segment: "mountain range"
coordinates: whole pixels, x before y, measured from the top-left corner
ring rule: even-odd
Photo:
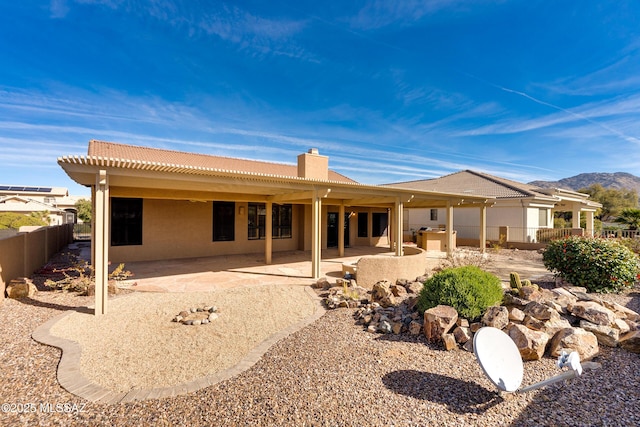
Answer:
[[[558,181],[533,181],[528,183],[542,188],[562,188],[576,191],[590,186],[594,184],[600,184],[605,188],[634,190],[640,195],[640,177],[624,172],[618,172],[614,173],[584,173],[571,177],[562,179]]]

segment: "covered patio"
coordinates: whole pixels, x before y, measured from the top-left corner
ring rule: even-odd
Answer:
[[[276,254],[299,251],[309,258],[290,275],[317,279],[323,275],[322,251],[328,251],[326,214],[335,211],[337,219],[348,218],[358,227],[358,233],[337,232],[336,258],[346,257],[345,237],[352,236],[350,247],[371,251],[385,239],[372,239],[372,215],[384,216],[387,248],[396,256],[403,256],[403,210],[411,208],[446,207],[448,214],[446,231],[448,242],[453,240],[453,207],[474,206],[480,209],[480,241],[486,240],[486,207],[492,205],[492,198],[477,196],[361,184],[329,170],[327,157],[312,149],[298,156],[297,166],[248,161],[95,141],[90,141],[88,156],[60,157],[58,162],[68,175],[78,183],[91,187],[93,204],[92,261],[96,275],[96,315],[107,311],[107,284],[109,263],[147,261],[198,258],[214,256],[252,254],[256,267],[273,265]],[[259,203],[267,213],[284,204],[292,208],[287,239],[278,239],[273,235],[274,215],[264,214],[263,237],[246,240],[248,209]],[[139,240],[132,243],[114,243],[113,205],[115,201],[139,200],[139,213],[126,211],[118,220],[126,222],[120,234],[127,240],[127,220],[134,221],[139,217]],[[222,212],[230,217],[231,234],[216,242],[216,203],[230,209]],[[365,224],[364,230],[360,230],[361,213]],[[336,228],[342,229],[340,219]]]

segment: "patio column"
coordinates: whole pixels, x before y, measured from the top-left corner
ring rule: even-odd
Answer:
[[[395,256],[403,256],[403,215],[404,205],[401,198],[398,197],[395,204],[396,212],[394,216],[394,227],[395,231],[394,239],[396,247],[395,248]]]
[[[265,263],[268,265],[272,263],[272,251],[273,235],[272,231],[273,217],[273,203],[270,201],[266,201],[265,224]]]
[[[481,253],[484,253],[486,248],[486,205],[482,205],[480,208],[480,232],[479,236],[480,250]]]
[[[109,189],[108,178],[106,170],[100,170],[96,176],[95,195],[95,206],[94,229],[93,236],[95,239],[93,246],[92,261],[95,272],[95,309],[94,314],[99,315],[106,314],[107,309],[108,289],[108,270],[109,228]]]
[[[454,212],[453,206],[450,200],[448,200],[446,206],[446,212],[447,210],[446,219],[446,231],[447,251],[447,255],[452,255],[453,251],[453,210]]]
[[[338,219],[338,257],[344,257],[345,243],[344,232],[345,210],[344,203],[341,202],[339,206]]]
[[[575,206],[573,207],[572,216],[572,227],[575,229],[580,228],[580,215],[581,211],[579,206]]]
[[[314,189],[314,193],[312,203],[312,278],[317,280],[320,276],[321,268],[320,269],[321,255],[321,214],[322,208],[321,197],[318,191]]]
[[[594,236],[594,212],[592,211],[586,211],[586,235],[592,237]]]

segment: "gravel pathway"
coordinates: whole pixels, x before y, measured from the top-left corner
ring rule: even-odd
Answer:
[[[58,385],[55,374],[61,351],[32,341],[31,334],[34,329],[62,311],[92,304],[94,299],[52,292],[41,292],[32,300],[7,300],[0,304],[0,355],[2,359],[0,378],[1,426],[25,425],[158,425],[353,426],[623,426],[640,425],[640,355],[603,347],[596,361],[602,363],[602,370],[585,372],[582,377],[522,395],[500,395],[482,372],[473,355],[463,351],[446,352],[436,345],[427,344],[423,337],[387,336],[367,333],[354,323],[351,309],[332,310],[314,323],[278,342],[250,369],[231,379],[186,395],[176,397],[110,405],[93,404],[68,393]],[[558,374],[554,359],[545,358],[541,361],[525,363],[524,386]],[[623,295],[605,296],[638,311],[640,307],[640,288]]]

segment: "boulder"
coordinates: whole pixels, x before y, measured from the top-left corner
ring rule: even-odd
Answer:
[[[619,342],[620,346],[626,350],[635,353],[640,353],[640,331],[632,331],[622,336]]]
[[[525,317],[525,313],[523,311],[516,307],[512,307],[508,308],[508,317],[510,321],[521,322],[523,321]]]
[[[625,334],[631,330],[629,325],[625,320],[621,319],[616,319],[613,326],[620,331],[621,334]]]
[[[583,319],[580,323],[580,327],[587,331],[591,332],[596,335],[597,340],[600,345],[604,345],[610,347],[617,347],[619,339],[620,334],[619,330],[608,326],[594,324]]]
[[[594,301],[579,301],[575,303],[567,306],[568,311],[575,316],[576,316],[595,324],[609,326],[613,324],[616,317],[613,311]]]
[[[508,325],[509,321],[509,313],[507,308],[503,306],[493,306],[489,307],[482,318],[482,323],[486,326],[494,327],[498,329],[504,329]]]
[[[383,307],[391,307],[396,306],[397,302],[396,298],[391,290],[391,284],[387,281],[380,281],[373,285],[371,293],[371,298],[373,302],[377,302]]]
[[[636,321],[640,320],[640,315],[634,311],[626,307],[614,302],[603,301],[603,305],[607,308],[613,311],[618,319],[623,319],[623,320],[627,319],[632,321]]]
[[[471,338],[471,333],[468,327],[458,326],[453,330],[453,335],[455,338],[456,342],[463,344],[470,340]]]
[[[536,301],[532,301],[525,306],[523,312],[528,315],[543,321],[551,319],[552,314],[555,310],[547,305],[540,303]]]
[[[523,286],[520,290],[520,297],[528,301],[543,301],[543,295],[537,287],[531,286]]]
[[[6,291],[8,298],[16,299],[19,298],[30,298],[34,296],[37,292],[37,287],[28,279],[26,278],[12,279],[9,284],[6,288]]]
[[[326,277],[323,277],[318,279],[315,283],[313,283],[312,287],[325,290],[330,289],[332,285]]]
[[[425,311],[424,316],[424,333],[428,341],[433,342],[437,342],[442,340],[442,336],[450,331],[458,318],[458,313],[453,307],[442,305],[437,306]]]
[[[561,355],[562,351],[569,353],[575,350],[580,356],[581,360],[588,360],[598,354],[599,350],[597,337],[592,333],[580,328],[566,328],[557,332],[552,339],[550,344],[549,351],[550,356],[557,357]]]
[[[515,324],[511,324],[508,329],[508,334],[515,343],[523,360],[540,360],[543,356],[548,342],[550,338],[546,333],[532,330],[523,325]]]
[[[510,293],[505,293],[503,297],[503,304],[508,306],[512,306],[523,307],[530,302],[525,299],[518,296],[516,296]]]
[[[406,296],[407,295],[407,291],[405,287],[397,284],[396,285],[392,285],[390,286],[390,290],[395,297],[402,298]]]
[[[408,293],[413,294],[419,294],[423,288],[424,284],[420,282],[417,282],[413,281],[415,282],[410,282],[405,285],[405,288]]]
[[[410,322],[408,329],[410,334],[413,335],[419,335],[422,329],[422,323],[414,320]]]
[[[572,327],[571,323],[564,317],[560,313],[553,311],[550,319],[544,322],[544,324],[541,330],[551,337],[553,337],[559,330]]]
[[[454,350],[458,348],[457,343],[455,337],[451,334],[446,333],[442,335],[442,339],[445,349],[445,350],[449,351]]]
[[[538,331],[542,331],[543,330],[545,326],[545,322],[529,315],[525,315],[525,317],[522,323],[525,326],[530,329]]]

